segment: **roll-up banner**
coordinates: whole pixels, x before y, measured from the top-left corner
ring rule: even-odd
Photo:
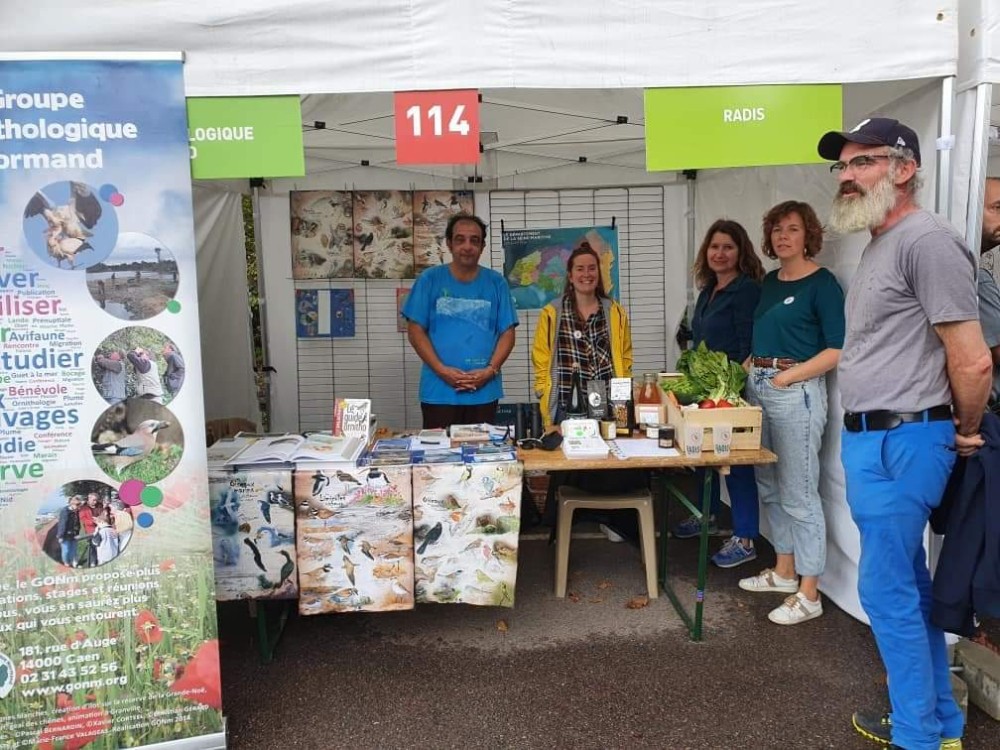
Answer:
[[[107,60],[98,55],[0,58],[0,748],[224,747],[208,498],[189,153],[181,56],[156,53]]]

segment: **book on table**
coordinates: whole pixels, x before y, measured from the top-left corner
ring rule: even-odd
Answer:
[[[371,399],[337,398],[335,402],[333,430],[333,436],[357,437],[368,440],[372,426]]]
[[[209,467],[213,467],[223,465],[235,456],[260,439],[259,436],[241,435],[219,439],[207,449],[207,462]]]
[[[360,437],[336,436],[326,432],[317,432],[306,436],[291,434],[260,439],[248,446],[225,462],[226,466],[273,464],[288,464],[304,462],[355,462],[365,446],[365,439]]]

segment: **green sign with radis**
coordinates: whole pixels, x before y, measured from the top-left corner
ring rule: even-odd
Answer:
[[[300,101],[298,96],[267,96],[261,97],[187,98],[188,125],[193,178],[201,179],[304,176],[305,172]]]
[[[817,152],[817,142],[826,131],[842,129],[842,93],[840,85],[773,85],[646,89],[645,97],[646,169],[654,171],[819,163],[823,161]]]

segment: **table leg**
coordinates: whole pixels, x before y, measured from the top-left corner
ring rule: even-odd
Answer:
[[[661,490],[665,504],[662,520],[659,569],[662,588],[687,628],[692,640],[700,642],[702,635],[704,592],[706,587],[708,554],[708,528],[711,499],[711,473],[706,471],[702,494],[701,508],[696,507],[689,499],[672,484],[667,473],[661,473]],[[695,608],[693,616],[686,610],[674,591],[669,581],[666,558],[668,529],[666,502],[671,497],[681,503],[690,512],[701,521],[698,571]]]
[[[258,649],[261,662],[266,664],[271,662],[287,621],[292,602],[288,600],[278,600],[274,602],[263,600],[249,600],[250,615],[257,620]],[[271,604],[281,605],[273,629],[269,620],[268,611]]]

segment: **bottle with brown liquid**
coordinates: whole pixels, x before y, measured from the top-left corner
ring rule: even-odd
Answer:
[[[636,399],[636,421],[640,424],[660,424],[660,399],[655,373],[644,373],[643,381]]]

